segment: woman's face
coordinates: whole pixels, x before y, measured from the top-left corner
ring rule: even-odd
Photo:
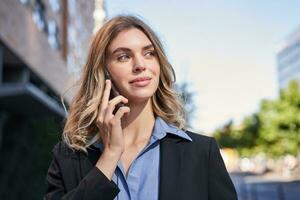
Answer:
[[[135,102],[139,102],[147,100],[154,94],[158,86],[159,82],[160,68],[157,55],[151,42],[143,32],[135,28],[130,28],[132,29],[125,30],[119,33],[116,38],[112,41],[108,48],[108,54],[107,67],[114,83],[117,88],[119,93],[129,99],[129,103]]]

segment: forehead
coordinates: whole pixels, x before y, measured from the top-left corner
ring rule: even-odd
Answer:
[[[108,48],[109,52],[113,52],[116,49],[120,47],[124,47],[132,49],[141,48],[150,44],[152,44],[148,37],[140,30],[136,28],[132,28],[130,29],[124,30],[122,31],[113,39]]]

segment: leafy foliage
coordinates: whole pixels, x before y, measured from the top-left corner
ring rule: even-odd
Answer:
[[[262,152],[266,153],[269,157],[278,157],[287,154],[297,155],[299,153],[300,143],[300,88],[297,81],[292,81],[287,88],[280,91],[279,99],[273,100],[264,100],[261,102],[259,112],[245,118],[239,128],[233,128],[233,122],[228,123],[214,132],[214,135],[222,147],[236,148],[242,156],[250,156]]]

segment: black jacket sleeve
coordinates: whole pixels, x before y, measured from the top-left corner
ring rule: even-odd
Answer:
[[[119,189],[115,183],[107,178],[98,168],[94,167],[80,180],[79,184],[70,190],[68,190],[65,186],[67,182],[71,182],[79,177],[72,177],[69,175],[73,173],[65,173],[65,169],[73,170],[74,166],[65,166],[69,163],[76,162],[76,159],[72,159],[72,162],[65,162],[67,158],[60,156],[58,151],[53,150],[53,159],[51,163],[46,176],[46,180],[47,186],[45,195],[43,200],[111,200],[115,198],[119,191]]]
[[[215,139],[212,138],[210,144],[209,160],[209,164],[208,169],[209,173],[208,178],[209,176],[209,200],[237,200],[237,195],[233,184],[226,169],[225,165],[221,156],[219,148],[215,140]]]

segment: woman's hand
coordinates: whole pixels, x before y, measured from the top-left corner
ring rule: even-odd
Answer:
[[[118,103],[128,103],[128,99],[120,95],[110,100],[109,99],[111,88],[111,81],[106,79],[105,89],[103,95],[98,117],[96,122],[99,129],[100,138],[101,138],[104,146],[104,150],[97,163],[96,166],[111,180],[113,174],[119,160],[124,150],[124,138],[122,129],[121,124],[121,119],[125,114],[130,112],[129,107],[125,106],[120,107],[114,115],[113,112],[115,108]]]
[[[97,125],[99,129],[99,133],[104,145],[105,150],[110,151],[116,153],[122,153],[124,150],[124,142],[123,133],[121,125],[121,119],[125,113],[129,113],[130,110],[129,107],[125,106],[120,107],[114,115],[113,112],[115,108],[118,103],[128,103],[128,99],[120,95],[110,100],[109,99],[111,88],[111,81],[106,79],[105,89],[103,95],[99,113],[97,120]]]

